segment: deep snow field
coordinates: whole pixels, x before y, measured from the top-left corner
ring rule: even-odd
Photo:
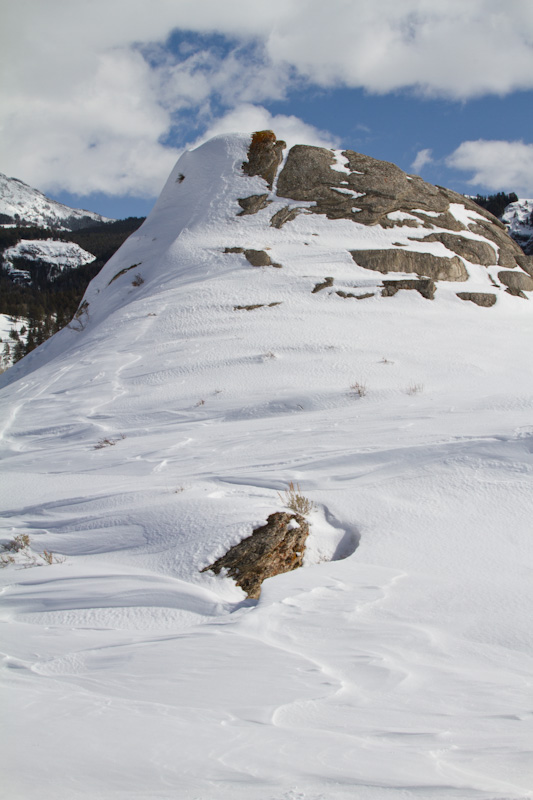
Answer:
[[[303,213],[278,231],[267,224],[279,201],[255,215],[238,217],[236,198],[264,191],[264,180],[240,175],[250,137],[218,137],[181,158],[152,214],[91,283],[78,319],[0,377],[2,542],[29,533],[33,553],[56,553],[56,564],[35,566],[21,553],[0,574],[3,796],[11,800],[412,800],[511,800],[533,796],[532,597],[533,443],[532,302],[500,292],[493,309],[458,300],[456,290],[485,291],[489,268],[469,265],[468,283],[439,283],[434,302],[412,291],[357,301],[312,288],[326,276],[335,276],[335,288],[377,290],[383,276],[356,266],[346,247],[385,247],[418,229],[382,229]],[[291,480],[315,503],[305,568],[265,581],[260,600],[250,602],[229,578],[199,572],[284,505],[279,495]],[[284,268],[253,268],[242,254],[222,252],[232,246],[263,249]],[[266,304],[250,312],[233,306]],[[350,386],[365,385],[362,397]]]

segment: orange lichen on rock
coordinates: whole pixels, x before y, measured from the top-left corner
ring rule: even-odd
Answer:
[[[286,143],[280,140],[276,140],[276,136],[274,132],[270,130],[253,132],[248,154],[248,161],[243,163],[242,168],[244,173],[250,176],[254,176],[258,175],[264,178],[270,189],[272,187],[278,168],[282,160],[282,151],[286,147]]]

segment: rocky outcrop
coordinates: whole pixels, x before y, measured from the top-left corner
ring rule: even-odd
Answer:
[[[330,276],[324,279],[324,281],[317,283],[312,290],[312,293],[317,293],[321,291],[326,288],[332,287],[334,282],[334,278]]]
[[[472,302],[481,307],[491,307],[495,304],[497,299],[495,293],[464,292],[460,292],[456,295],[462,300]]]
[[[362,250],[350,251],[353,259],[359,266],[384,273],[395,272],[412,273],[435,280],[456,281],[464,281],[468,279],[468,274],[462,260],[458,257],[440,257],[427,253],[423,253],[396,248],[382,250]]]
[[[267,252],[263,250],[247,249],[236,246],[234,247],[227,247],[224,249],[224,253],[242,253],[250,264],[255,267],[271,266],[277,268],[282,268],[281,264],[271,261],[270,257]]]
[[[533,291],[533,258],[526,256],[518,245],[508,234],[504,224],[469,198],[445,188],[427,183],[417,176],[408,175],[395,165],[349,150],[340,153],[321,147],[298,145],[291,148],[281,169],[283,144],[271,130],[253,133],[247,159],[243,166],[244,174],[262,176],[270,188],[275,187],[275,194],[260,194],[240,199],[241,215],[256,213],[278,199],[291,201],[281,207],[279,201],[270,221],[271,227],[279,229],[303,213],[323,215],[332,220],[346,219],[360,224],[398,230],[398,242],[388,249],[349,250],[359,267],[384,274],[397,272],[419,276],[422,280],[387,281],[381,296],[392,296],[401,288],[417,289],[424,297],[433,298],[435,290],[434,281],[467,282],[469,264],[501,267],[499,278],[508,293],[523,297],[525,292]],[[461,299],[487,306],[492,304],[493,292],[460,293]],[[246,256],[253,265],[269,266],[268,255],[258,250],[249,257],[248,250]],[[420,245],[443,244],[442,255],[420,252]],[[314,293],[333,286],[333,277],[315,285]],[[500,288],[491,273],[487,271],[487,287]],[[342,298],[363,297],[340,289],[337,293]],[[419,228],[419,234],[406,236],[410,228]],[[357,228],[354,227],[354,245],[357,246]]]
[[[279,229],[286,223],[293,220],[297,217],[301,210],[300,208],[293,206],[286,206],[281,209],[272,216],[270,226]]]
[[[266,524],[254,530],[252,535],[243,540],[211,565],[201,570],[202,573],[210,569],[218,575],[223,569],[243,589],[249,598],[259,598],[262,582],[269,577],[294,570],[302,565],[309,528],[305,518],[298,513],[275,512],[268,517]]]
[[[248,161],[243,163],[242,168],[244,173],[249,176],[262,176],[271,190],[279,166],[282,160],[282,152],[286,145],[285,141],[277,140],[273,131],[268,130],[254,132],[248,152]]]

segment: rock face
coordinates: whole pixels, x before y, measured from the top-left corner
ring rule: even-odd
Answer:
[[[265,525],[257,529],[248,537],[230,549],[227,553],[212,564],[200,571],[211,570],[218,574],[224,569],[246,593],[251,598],[259,598],[262,582],[267,578],[290,571],[302,566],[306,541],[309,531],[307,522],[301,515],[282,512],[275,512],[268,517]]]

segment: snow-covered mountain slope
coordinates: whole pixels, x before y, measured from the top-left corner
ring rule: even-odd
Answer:
[[[76,268],[94,261],[96,256],[84,250],[77,243],[51,240],[23,240],[5,250],[3,256],[3,265],[12,279],[16,282],[26,282],[31,279],[28,270],[16,268],[17,259],[43,264],[46,270],[48,279],[52,279],[66,269]]]
[[[0,314],[0,373],[12,366],[14,352],[17,340],[10,335],[12,331],[21,339],[20,333],[21,329],[25,332],[25,321],[18,318],[3,314]],[[22,339],[24,342],[24,334],[22,334]]]
[[[249,152],[249,135],[218,137],[180,159],[150,217],[91,282],[74,322],[0,377],[3,541],[28,534],[32,550],[5,551],[13,560],[1,573],[4,668],[0,678],[9,735],[3,743],[9,797],[30,800],[205,798],[280,800],[407,800],[492,800],[531,797],[531,540],[533,452],[533,381],[528,356],[533,344],[533,315],[526,266],[501,228],[469,203],[372,159],[311,148],[293,150],[279,166],[275,147]],[[283,506],[285,489],[291,480],[314,502],[304,568],[266,580],[259,601],[249,601],[228,577],[201,571]],[[492,308],[478,305],[481,295],[494,297]]]
[[[76,230],[94,224],[107,222],[111,220],[93,212],[80,209],[73,209],[47,197],[38,190],[31,187],[17,179],[8,177],[0,173],[0,222],[6,224],[33,225],[39,227],[61,230]]]
[[[501,220],[506,226],[510,234],[523,248],[527,254],[533,255],[533,199],[521,199],[507,206]]]

